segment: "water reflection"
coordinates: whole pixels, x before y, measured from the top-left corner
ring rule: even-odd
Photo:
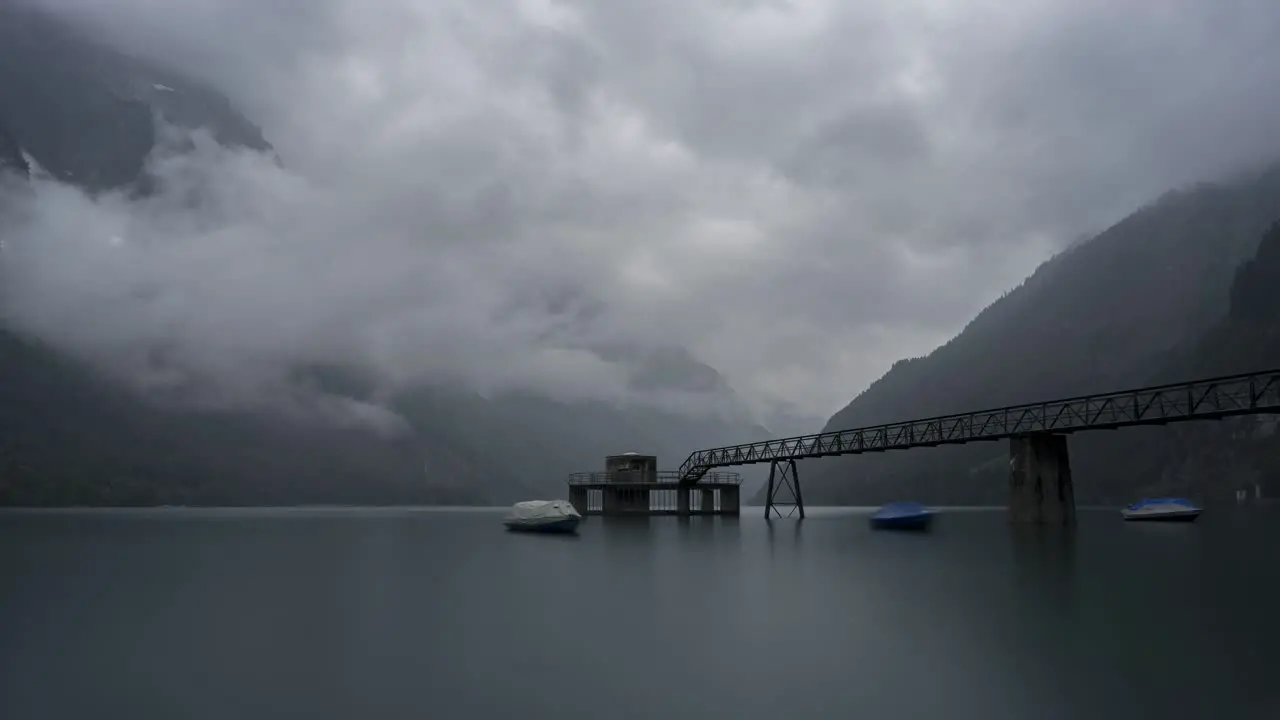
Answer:
[[[1013,558],[1013,593],[1018,599],[1013,620],[1018,634],[1039,637],[1047,648],[1060,647],[1075,640],[1077,598],[1077,529],[1072,527],[1024,525],[1009,525],[1009,532]]]
[[[765,520],[766,526],[766,534],[770,558],[773,559],[779,546],[788,548],[791,554],[797,552],[802,544],[802,528],[803,522],[797,518],[787,519],[770,518]]]
[[[1025,588],[1034,588],[1039,592],[1047,594],[1052,601],[1069,605],[1072,597],[1076,567],[1077,543],[1077,529],[1066,527],[1010,524],[1009,531],[1013,552],[1015,577],[1019,585]]]

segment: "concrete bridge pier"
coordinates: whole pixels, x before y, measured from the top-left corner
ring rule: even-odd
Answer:
[[[631,485],[624,485],[619,487],[604,487],[602,494],[602,514],[608,515],[648,514],[650,506],[649,490],[637,488]]]
[[[588,514],[588,491],[586,487],[580,486],[570,486],[570,503],[580,515],[585,516]]]
[[[1010,438],[1010,461],[1009,518],[1011,523],[1072,526],[1076,521],[1075,505],[1067,439],[1065,435],[1043,432]]]
[[[715,506],[716,490],[713,488],[701,488],[700,508],[700,512],[704,514],[710,514],[715,512]]]
[[[740,513],[740,487],[735,485],[721,487],[719,490],[720,494],[720,515],[738,516]]]
[[[619,496],[617,509],[621,512],[627,514],[648,514],[650,507],[650,491],[646,488],[625,487],[615,489],[615,493]]]

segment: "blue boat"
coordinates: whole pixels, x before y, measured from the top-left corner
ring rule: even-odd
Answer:
[[[1122,509],[1121,513],[1126,521],[1169,521],[1192,522],[1200,515],[1201,509],[1185,498],[1166,497],[1162,498],[1144,498]]]
[[[876,529],[913,529],[918,530],[927,529],[930,525],[933,513],[921,504],[913,501],[900,501],[887,504],[880,508],[870,515],[870,525]]]

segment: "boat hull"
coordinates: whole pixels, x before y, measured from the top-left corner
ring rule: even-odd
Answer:
[[[1124,520],[1129,521],[1158,522],[1194,522],[1202,512],[1198,509],[1181,509],[1177,510],[1138,512],[1126,510],[1121,511]]]
[[[896,516],[888,517],[871,517],[869,522],[873,529],[897,530],[924,530],[930,527],[932,519],[932,513],[922,513],[915,515]]]
[[[898,501],[886,505],[870,515],[869,522],[873,529],[900,530],[920,530],[927,529],[930,525],[933,513],[919,503],[912,501]]]
[[[524,520],[508,519],[504,520],[504,524],[509,531],[518,532],[553,534],[576,534],[580,521],[579,517],[571,516],[546,520]]]

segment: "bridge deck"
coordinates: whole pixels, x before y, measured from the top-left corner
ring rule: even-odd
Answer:
[[[1234,416],[1280,413],[1280,369],[1274,370],[992,409],[868,427],[695,451],[682,465],[679,472],[681,484],[695,484],[712,468],[786,460],[795,460],[1002,439],[1041,432],[1063,433],[1222,418]]]

